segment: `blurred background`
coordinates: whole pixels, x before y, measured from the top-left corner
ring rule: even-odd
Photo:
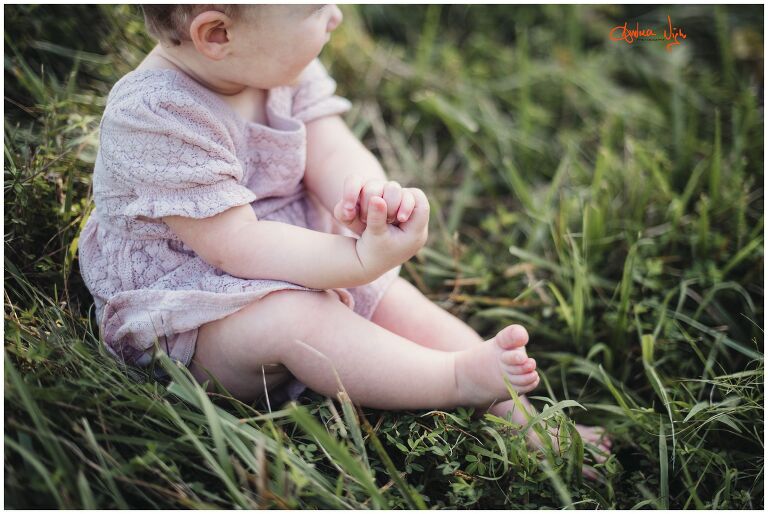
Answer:
[[[98,124],[110,87],[152,48],[138,6],[18,5],[4,7],[5,477],[6,507],[157,507],[314,507],[623,508],[763,508],[764,129],[763,6],[343,5],[345,19],[320,57],[354,107],[345,119],[394,180],[426,190],[433,208],[428,246],[406,265],[401,275],[488,338],[507,323],[524,323],[544,381],[536,401],[546,422],[567,432],[567,414],[581,422],[605,424],[614,436],[615,455],[598,465],[574,443],[562,451],[529,452],[502,420],[474,419],[467,410],[442,415],[342,410],[317,395],[304,398],[302,408],[264,417],[261,406],[243,406],[222,392],[208,399],[180,374],[171,385],[115,363],[100,349],[91,300],[77,269],[77,237],[91,208],[91,175],[98,144]],[[608,34],[617,26],[652,28],[661,38],[670,21],[687,36],[667,51],[665,41],[612,41]],[[583,482],[577,470],[584,459],[599,472],[598,482]],[[314,423],[305,411],[324,422],[335,441],[325,441]]]

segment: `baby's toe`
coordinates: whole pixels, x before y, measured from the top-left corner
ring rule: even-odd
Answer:
[[[533,363],[526,363],[522,365],[517,366],[517,365],[506,366],[505,368],[508,374],[513,375],[523,375],[535,371],[536,367],[535,362]]]
[[[520,393],[525,393],[529,392],[533,390],[538,386],[540,382],[540,378],[538,373],[534,372],[529,375],[533,375],[533,380],[521,385],[516,386],[516,390]]]
[[[537,372],[534,372],[517,375],[508,374],[507,379],[509,382],[518,393],[525,393],[535,388],[539,384],[540,378]]]
[[[512,384],[517,386],[522,385],[528,385],[536,380],[539,374],[535,371],[522,374],[508,374],[508,378]]]
[[[511,362],[511,359],[518,360],[517,356],[504,356],[501,361],[506,365],[506,369],[508,373],[513,374],[523,374],[528,373],[535,370],[537,366],[536,362],[534,359],[526,357],[521,364],[516,364],[515,362]]]
[[[521,366],[526,364],[529,359],[527,355],[524,350],[510,350],[512,351],[503,352],[501,355],[501,362],[509,366]]]
[[[585,477],[590,480],[597,481],[598,477],[599,476],[597,472],[594,468],[590,466],[584,465],[582,469],[582,472]]]
[[[510,325],[501,330],[494,339],[496,343],[503,349],[508,350],[525,346],[528,342],[528,334],[525,328],[520,325]]]
[[[607,459],[610,454],[610,450],[602,445],[598,445],[593,447],[590,452],[593,458],[596,463],[604,463]]]
[[[600,443],[610,447],[612,443],[611,442],[603,427],[593,426],[577,425],[577,429],[585,442],[596,444]]]

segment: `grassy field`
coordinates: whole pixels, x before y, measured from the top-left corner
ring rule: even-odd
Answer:
[[[456,412],[381,412],[309,394],[297,405],[264,407],[239,403],[223,392],[206,395],[185,370],[161,360],[172,380],[157,382],[147,371],[119,366],[100,348],[92,301],[78,273],[77,235],[93,205],[89,198],[100,116],[110,87],[152,47],[135,6],[5,6],[4,251],[5,506],[9,508],[591,508],[758,509],[764,507],[764,388],[763,7],[403,6],[344,7],[345,21],[321,57],[355,107],[345,118],[395,180],[425,189],[433,206],[429,244],[403,269],[403,276],[487,337],[506,324],[519,321],[531,331],[530,354],[536,357],[544,380],[532,399],[542,412],[538,420],[569,435],[574,422],[605,424],[615,440],[613,457],[597,467],[598,481],[583,480],[579,468],[593,458],[577,439],[559,451],[527,451],[517,427],[502,419]],[[664,27],[668,17],[689,36],[669,52],[658,41],[610,41],[609,30],[618,25]]]

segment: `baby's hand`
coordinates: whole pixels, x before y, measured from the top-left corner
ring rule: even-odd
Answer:
[[[359,220],[363,224],[367,223],[369,201],[376,196],[383,198],[386,204],[387,211],[386,222],[391,223],[397,222],[402,224],[410,218],[416,203],[413,188],[403,188],[395,181],[368,180],[365,184],[360,176],[348,176],[345,181],[342,198],[334,208],[334,216],[345,225],[350,226]]]
[[[387,206],[381,197],[372,196],[368,204],[368,222],[361,236],[356,242],[356,250],[363,268],[369,273],[372,280],[389,270],[411,258],[426,242],[428,235],[429,205],[426,195],[419,189],[414,189],[414,197],[415,205],[412,212],[412,216],[406,221],[397,226],[386,223]]]

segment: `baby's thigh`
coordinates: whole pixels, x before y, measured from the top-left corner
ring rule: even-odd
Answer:
[[[198,381],[203,382],[213,375],[234,396],[244,401],[254,400],[263,395],[264,383],[271,389],[287,381],[291,375],[281,363],[281,352],[287,343],[306,337],[322,316],[326,306],[332,302],[339,303],[338,296],[330,292],[283,290],[269,294],[226,317],[201,326],[198,331],[195,353],[189,368]]]

